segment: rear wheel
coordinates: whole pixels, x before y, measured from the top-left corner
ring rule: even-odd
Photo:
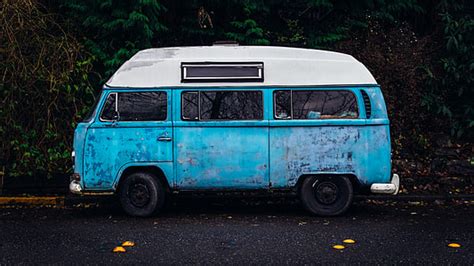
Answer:
[[[134,216],[145,217],[150,216],[158,212],[163,206],[165,199],[165,190],[163,185],[153,174],[138,172],[140,173],[134,173],[126,177],[121,184],[119,192],[119,197],[123,210],[128,214]]]
[[[300,197],[303,204],[308,210],[314,214],[322,216],[332,216],[339,215],[346,211],[351,205],[353,198],[353,189],[350,180],[344,176],[312,176],[307,178],[302,182],[299,193]]]

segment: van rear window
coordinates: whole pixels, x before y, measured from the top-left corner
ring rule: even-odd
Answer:
[[[274,92],[274,115],[275,119],[331,119],[358,118],[358,110],[356,98],[352,92],[344,90],[315,90],[301,91],[288,90],[286,91],[278,91]]]
[[[120,92],[118,93],[112,93],[108,96],[101,115],[101,119],[105,121],[115,120],[124,121],[162,121],[167,119],[167,96],[166,92]]]
[[[202,121],[209,120],[259,120],[263,119],[263,100],[261,91],[201,91],[199,92],[183,92],[182,97],[182,120],[189,120]]]

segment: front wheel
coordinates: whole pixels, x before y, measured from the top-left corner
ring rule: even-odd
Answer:
[[[146,217],[150,216],[158,212],[163,206],[165,199],[165,191],[164,187],[156,177],[147,173],[133,173],[125,178],[120,186],[119,195],[120,200],[123,210],[128,214],[133,216]]]
[[[344,176],[312,176],[304,179],[301,185],[299,193],[300,198],[303,204],[312,214],[323,216],[334,216],[339,215],[346,211],[352,203],[353,197],[353,191],[352,184],[348,178]]]

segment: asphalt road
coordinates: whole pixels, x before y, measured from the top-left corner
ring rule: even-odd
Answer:
[[[183,198],[175,202],[159,216],[145,219],[128,217],[112,206],[73,207],[62,209],[50,209],[8,208],[0,209],[0,264],[24,263],[31,264],[84,264],[88,263],[167,264],[318,264],[322,263],[433,264],[474,264],[474,206],[472,201],[454,204],[428,203],[408,203],[358,202],[345,216],[329,218],[309,216],[295,200],[279,199],[252,199],[248,200]],[[115,246],[126,240],[134,241],[137,245],[120,254],[111,252]],[[345,250],[336,250],[331,247],[347,238],[355,239],[356,244],[345,244]],[[461,248],[448,248],[447,244],[453,242],[461,244]]]

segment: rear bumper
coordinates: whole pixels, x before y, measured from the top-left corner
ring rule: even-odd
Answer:
[[[392,178],[390,183],[375,183],[371,185],[370,189],[372,193],[381,194],[390,194],[394,195],[398,194],[400,186],[400,180],[398,175],[397,174],[393,174]]]
[[[72,180],[69,185],[69,189],[71,193],[76,194],[81,194],[82,192],[82,188],[79,181],[75,180]]]

